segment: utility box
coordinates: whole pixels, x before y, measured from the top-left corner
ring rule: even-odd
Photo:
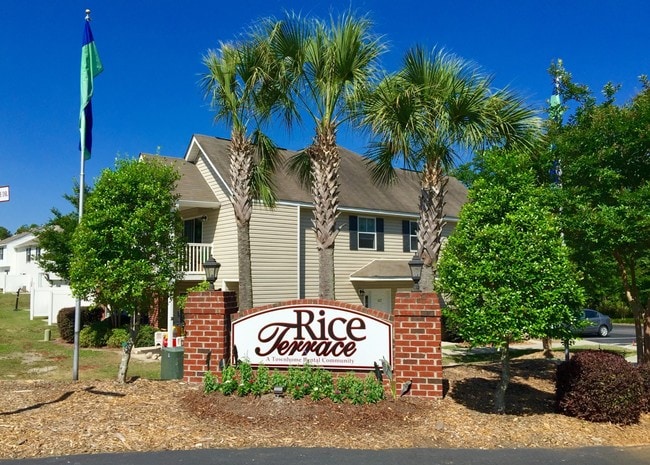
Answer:
[[[183,347],[163,347],[161,350],[161,380],[179,379],[183,379],[183,363],[184,351]]]

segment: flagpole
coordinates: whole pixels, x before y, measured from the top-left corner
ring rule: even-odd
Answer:
[[[82,44],[81,65],[81,78],[80,85],[81,89],[80,128],[80,167],[79,190],[79,204],[78,209],[80,224],[82,220],[84,207],[85,181],[85,161],[90,158],[92,145],[92,107],[91,100],[93,92],[93,83],[94,77],[103,71],[103,67],[99,59],[90,27],[90,10],[86,9],[84,32]],[[79,361],[79,338],[81,326],[81,298],[77,297],[75,303],[74,334],[73,366],[72,381],[78,381]]]
[[[81,300],[78,296],[75,301],[74,328],[74,341],[73,356],[72,379],[74,381],[78,381],[79,377],[80,330],[81,326],[80,322],[81,318]],[[83,135],[81,133],[80,144],[80,166],[79,189],[78,216],[78,223],[81,223],[83,214],[85,183],[85,143]],[[85,9],[85,21],[90,21],[90,9]]]

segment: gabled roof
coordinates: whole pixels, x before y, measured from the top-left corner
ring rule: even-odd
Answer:
[[[141,159],[162,160],[163,163],[173,165],[177,169],[181,176],[181,180],[176,187],[176,191],[180,196],[179,203],[193,206],[218,207],[219,203],[215,195],[198,169],[195,164],[180,158],[148,154],[140,154]]]
[[[9,237],[2,240],[0,240],[0,246],[9,245],[7,244],[15,243],[14,247],[24,246],[31,245],[37,245],[38,241],[33,231],[26,231]]]
[[[417,216],[420,191],[420,183],[419,174],[412,171],[397,169],[397,182],[388,186],[378,186],[372,182],[367,164],[368,160],[360,155],[339,146],[341,158],[340,173],[340,208],[350,210],[355,209],[398,213]],[[186,153],[185,160],[192,165],[201,152],[206,155],[209,161],[221,175],[225,183],[229,187],[229,140],[203,135],[194,135]],[[282,162],[274,177],[274,182],[277,198],[282,201],[302,203],[311,205],[312,199],[308,188],[302,186],[294,175],[289,173]],[[456,178],[450,178],[447,187],[446,203],[444,209],[445,216],[449,218],[457,218],[461,207],[467,200],[467,189]],[[284,161],[288,160],[296,151],[281,150],[280,155]]]

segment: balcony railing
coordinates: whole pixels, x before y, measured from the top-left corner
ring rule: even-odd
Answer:
[[[204,274],[203,266],[203,262],[207,260],[210,256],[212,251],[212,244],[194,243],[188,243],[185,247],[182,263],[182,271],[189,274]]]

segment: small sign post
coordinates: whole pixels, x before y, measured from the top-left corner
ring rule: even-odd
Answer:
[[[10,200],[10,190],[9,186],[0,186],[0,202],[6,202]]]

